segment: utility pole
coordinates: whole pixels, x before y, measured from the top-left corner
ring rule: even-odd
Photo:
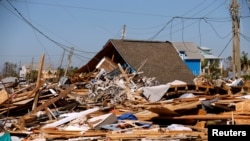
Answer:
[[[73,54],[74,48],[72,47],[69,54],[68,59],[68,61],[65,72],[64,77],[67,75],[67,72],[70,65],[72,56]]]
[[[234,81],[237,75],[238,79],[241,75],[241,70],[240,53],[240,39],[239,35],[240,31],[239,24],[240,26],[239,11],[239,5],[237,0],[232,0],[231,3],[230,11],[232,20],[232,55],[233,75],[233,79]],[[237,70],[237,74],[236,76],[236,72]]]
[[[65,52],[65,48],[63,51],[62,57],[60,62],[59,69],[61,69],[62,63],[64,58]]]
[[[122,31],[122,39],[125,39],[126,33],[126,25],[124,25]]]

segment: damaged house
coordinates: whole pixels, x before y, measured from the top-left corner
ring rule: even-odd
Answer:
[[[79,73],[95,71],[98,67],[98,65],[104,58],[107,60],[111,60],[113,65],[120,64],[123,66],[124,70],[129,70],[130,73],[137,72],[143,72],[144,75],[148,77],[155,77],[157,81],[163,84],[177,80],[183,81],[187,83],[193,83],[194,76],[187,66],[182,60],[179,56],[176,50],[171,42],[152,41],[132,40],[110,39],[98,53],[85,65],[81,67],[78,71]]]

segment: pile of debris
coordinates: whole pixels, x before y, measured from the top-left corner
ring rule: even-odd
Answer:
[[[190,84],[177,80],[164,84],[159,84],[155,78],[148,78],[141,72],[129,74],[118,64],[115,73],[107,73],[102,68],[98,71],[87,74],[82,74],[72,78],[62,77],[58,83],[49,83],[43,80],[40,73],[42,66],[41,64],[36,83],[19,86],[16,85],[5,87],[0,91],[0,104],[1,120],[0,118],[1,129],[4,133],[0,138],[10,138],[13,140],[34,141],[51,140],[68,140],[72,141],[93,140],[105,141],[110,140],[191,140],[207,140],[207,125],[218,124],[249,124],[250,114],[250,109],[248,105],[250,104],[250,82],[243,82],[243,79],[236,80],[231,83],[221,80],[210,82],[203,76],[199,76],[194,79],[194,84]]]

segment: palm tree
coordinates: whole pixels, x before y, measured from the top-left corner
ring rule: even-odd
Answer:
[[[241,63],[241,70],[242,70],[244,74],[246,74],[249,67],[248,53],[247,53],[243,51],[242,54],[241,59],[240,57]]]
[[[202,70],[206,68],[208,65],[208,60],[207,59],[203,59],[201,62],[201,68]]]
[[[211,73],[212,74],[210,74],[212,79],[218,79],[221,74],[220,72],[219,65],[219,60],[213,60],[209,67],[209,69]]]

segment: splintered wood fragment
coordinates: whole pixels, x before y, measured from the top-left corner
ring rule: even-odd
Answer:
[[[250,125],[250,120],[246,119],[235,119],[235,124],[238,125]]]
[[[250,116],[250,111],[234,111],[234,115],[243,115]],[[230,112],[225,112],[221,114],[227,115],[231,115],[232,114],[231,110]]]
[[[153,107],[149,107],[148,110],[158,114],[162,116],[162,115],[166,116],[167,114],[167,116],[176,115],[174,116],[180,115],[174,111],[173,111],[167,107],[161,106],[151,106]]]
[[[72,84],[67,88],[67,89],[61,92],[58,96],[48,100],[43,104],[39,106],[35,109],[30,112],[30,114],[35,113],[39,111],[44,110],[45,107],[48,107],[57,101],[64,97],[68,95],[74,87],[76,85]]]
[[[49,111],[47,107],[45,107],[44,111],[45,109],[45,112],[49,118],[49,120],[52,120],[52,116],[51,116]]]
[[[118,63],[119,70],[121,71],[122,75],[125,79],[128,84],[130,82],[128,77],[126,73],[120,64]]]
[[[20,89],[14,92],[13,94],[17,94],[18,97],[19,93],[23,93],[21,92],[26,91],[32,87],[36,86],[35,85],[35,83],[34,83],[32,84],[31,84],[26,87]]]
[[[107,132],[100,132],[96,131],[90,132],[87,131],[83,133],[80,131],[69,131],[59,130],[61,131],[57,130],[48,130],[44,129],[42,130],[35,130],[32,132],[37,133],[41,133],[39,134],[43,133],[45,138],[48,139],[55,139],[59,138],[58,139],[66,138],[70,139],[68,138],[83,137],[106,137]]]
[[[195,125],[195,127],[205,129],[206,121],[198,121]]]
[[[36,94],[34,93],[37,93],[41,87],[44,83],[45,82],[41,80],[39,83],[36,83],[36,87],[31,91],[29,93],[27,96],[28,97],[32,97]]]
[[[250,110],[250,100],[244,100],[244,101],[237,103],[236,103],[235,107],[235,111],[242,111],[249,112]]]
[[[1,104],[7,101],[9,97],[9,96],[6,90],[4,89],[3,88],[0,92],[0,104]]]
[[[38,74],[37,78],[36,87],[33,91],[29,93],[28,97],[32,96],[32,95],[38,91],[41,86],[42,81],[41,80],[43,67],[45,55],[43,53],[40,59],[40,62],[38,70]]]
[[[18,123],[20,124],[21,129],[24,129],[23,125],[24,127],[25,118],[29,117],[29,115],[32,115],[38,112],[39,111],[41,111],[48,107],[57,101],[66,96],[71,92],[75,85],[73,84],[71,84],[67,89],[61,92],[58,96],[48,100],[43,104],[42,104],[30,112],[26,114],[20,118]]]
[[[33,110],[37,107],[37,103],[39,98],[39,94],[38,91],[35,95],[32,107],[32,111]]]

